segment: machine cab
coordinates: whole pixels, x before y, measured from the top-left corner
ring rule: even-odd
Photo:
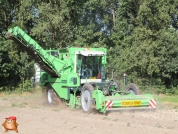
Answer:
[[[86,83],[86,81],[89,82],[101,82],[101,80],[105,79],[105,66],[104,68],[105,64],[103,62],[102,64],[102,59],[104,55],[104,52],[98,51],[84,51],[83,54],[80,50],[80,53],[76,54],[76,73],[78,73],[81,79],[81,83]]]

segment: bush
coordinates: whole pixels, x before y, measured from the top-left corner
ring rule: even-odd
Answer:
[[[32,92],[33,88],[31,84],[31,81],[29,80],[25,80],[24,83],[19,83],[18,87],[14,90],[16,90],[21,93],[26,92]]]

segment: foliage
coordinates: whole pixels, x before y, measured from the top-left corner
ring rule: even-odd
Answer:
[[[142,79],[146,78],[151,80],[152,79],[156,80],[156,84],[164,84],[168,88],[169,85],[172,85],[177,77],[177,59],[178,55],[176,40],[177,42],[177,31],[171,23],[171,16],[177,15],[177,9],[176,4],[172,1],[166,1],[162,0],[156,1],[151,0],[143,1],[130,0],[128,1],[120,1],[118,12],[117,24],[112,33],[111,40],[114,42],[115,46],[110,48],[110,52],[113,54],[108,58],[114,59],[111,65],[113,68],[115,70],[128,73],[131,75],[131,79],[135,80],[139,77]],[[161,80],[161,83],[155,79]],[[141,83],[144,84],[144,81]]]
[[[25,80],[24,83],[19,83],[19,84],[16,90],[20,93],[27,92],[31,92],[33,88],[32,89],[31,82],[30,80]]]
[[[114,71],[117,74],[127,73],[130,81],[137,83],[144,89],[159,93],[177,93],[178,73],[178,53],[177,49],[178,35],[177,31],[178,25],[178,0],[127,0],[119,0],[121,1],[113,0],[108,1],[104,0],[89,0],[85,1],[81,0],[67,0],[63,1],[59,0],[40,0],[36,1],[32,0],[0,0],[0,90],[14,90],[14,87],[18,87],[18,89],[29,90],[26,85],[27,82],[33,74],[33,59],[11,41],[7,40],[3,37],[3,31],[7,31],[9,28],[17,25],[23,29],[45,49],[56,49],[70,46],[87,47],[106,47],[108,50],[108,65],[107,70],[110,72]]]

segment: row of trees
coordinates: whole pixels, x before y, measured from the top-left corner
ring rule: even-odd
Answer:
[[[108,50],[108,70],[116,72],[116,74],[120,74],[127,72],[132,80],[142,85],[161,85],[167,87],[163,89],[171,87],[176,87],[178,82],[178,50],[178,37],[177,29],[178,27],[178,0],[108,0],[43,0],[0,0],[0,81],[0,90],[7,89],[12,89],[18,85],[18,84],[30,79],[33,73],[32,67],[34,63],[27,54],[12,42],[3,38],[3,32],[16,25],[27,31],[28,34],[32,37],[45,49],[56,49],[70,46],[93,47],[106,47]]]

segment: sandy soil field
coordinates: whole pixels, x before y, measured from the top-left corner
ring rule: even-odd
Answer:
[[[69,108],[57,106],[47,106],[44,102],[44,98],[41,92],[35,94],[17,95],[0,95],[0,121],[2,124],[5,120],[5,117],[12,116],[12,115],[17,117],[17,123],[19,124],[18,128],[19,134],[178,134],[178,107],[174,106],[169,107],[163,104],[158,104],[158,108],[155,112],[149,111],[128,111],[112,112],[107,115],[101,114],[96,112],[88,114],[83,113],[81,109],[76,110],[72,110]],[[1,125],[0,134],[4,134],[4,127]],[[13,134],[17,133],[14,130],[6,132],[9,134]]]

